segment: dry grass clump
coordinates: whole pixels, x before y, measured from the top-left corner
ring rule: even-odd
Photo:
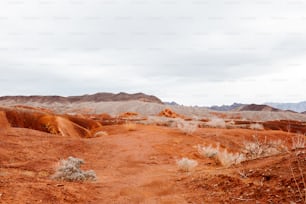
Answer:
[[[208,122],[205,124],[211,127],[218,128],[226,128],[226,121],[225,123],[224,119],[218,118],[213,118]]]
[[[264,130],[264,126],[263,125],[258,123],[255,123],[250,125],[250,129],[257,130]]]
[[[152,125],[163,126],[175,128],[177,127],[177,120],[179,119],[174,118],[170,118],[158,116],[148,116],[146,121],[140,121],[140,123],[147,125]]]
[[[134,123],[128,122],[124,124],[124,128],[129,131],[136,131],[137,129],[137,125]]]
[[[221,163],[222,166],[228,167],[235,164],[239,164],[244,161],[246,160],[245,155],[241,153],[229,153],[226,149],[223,151],[219,151],[216,156],[217,160]]]
[[[219,149],[219,143],[217,147],[213,147],[212,145],[206,146],[202,146],[198,145],[198,151],[200,155],[210,158],[215,158],[222,165],[228,167],[235,164],[238,164],[244,161],[263,157],[275,155],[287,151],[287,147],[285,146],[281,140],[269,141],[267,141],[266,137],[265,139],[262,143],[255,135],[253,136],[254,140],[255,141],[249,142],[245,142],[243,151],[240,153],[229,153],[226,149],[222,151],[220,150]],[[298,142],[296,143],[298,144],[302,144],[304,143]]]
[[[216,148],[211,145],[207,146],[204,146],[198,145],[198,151],[200,155],[210,158],[214,157],[218,154],[219,150],[219,143]]]
[[[70,156],[69,158],[65,160],[61,160],[59,165],[55,173],[52,177],[52,179],[68,181],[72,182],[73,181],[84,181],[89,180],[93,181],[97,179],[95,172],[92,170],[86,171],[82,171],[80,168],[81,165],[85,163],[84,162],[82,159],[76,158]]]
[[[306,147],[306,136],[302,135],[298,135],[292,138],[292,147],[293,151],[295,149],[302,149]]]
[[[298,200],[295,201],[297,202],[291,202],[294,203],[306,203],[306,187],[305,172],[304,167],[305,169],[305,161],[304,164],[302,159],[302,163],[300,157],[299,159],[297,153],[295,156],[295,162],[292,163],[290,167],[291,173],[294,180],[295,185],[297,189],[298,195]],[[292,192],[295,198],[296,196],[296,192],[292,191]],[[296,165],[293,166],[294,163],[296,163]],[[293,170],[296,169],[296,171]],[[305,158],[304,161],[306,160]],[[295,168],[293,167],[295,166]]]
[[[194,160],[190,159],[184,157],[184,158],[181,159],[177,161],[178,168],[182,171],[189,172],[195,168],[198,164],[198,162]]]
[[[265,138],[265,139],[262,143],[255,134],[254,136],[253,134],[253,141],[244,143],[244,154],[245,152],[247,158],[249,159],[253,159],[270,156],[282,153],[283,152],[287,151],[287,149],[286,147],[281,140],[274,140],[268,141],[266,137]]]
[[[191,135],[196,131],[198,127],[198,123],[189,121],[186,121],[182,119],[178,119],[177,122],[177,126],[180,131],[187,135]]]
[[[109,134],[105,131],[99,131],[95,133],[94,136],[95,137],[109,136],[107,135]]]
[[[202,146],[198,145],[198,151],[200,155],[210,158],[214,158],[223,166],[229,167],[230,166],[236,164],[238,164],[246,160],[245,155],[241,153],[228,153],[226,149],[222,151],[219,150],[219,143],[216,148],[211,145],[207,146]]]

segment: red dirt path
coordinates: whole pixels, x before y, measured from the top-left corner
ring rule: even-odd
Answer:
[[[291,135],[285,132],[277,131],[258,131],[238,129],[216,129],[210,128],[200,129],[192,136],[187,136],[181,133],[176,129],[164,127],[138,125],[136,131],[127,131],[122,125],[113,125],[102,128],[110,135],[92,139],[63,137],[29,129],[17,128],[2,130],[0,134],[0,203],[257,203],[288,203],[292,201],[299,203],[299,194],[290,170],[291,165],[301,187],[303,186],[296,159],[297,158],[305,176],[306,168],[306,161],[305,150],[301,151],[298,155],[291,153],[245,162],[239,165],[228,168],[221,167],[215,160],[201,157],[197,152],[196,146],[220,142],[222,147],[235,152],[241,147],[243,141],[251,138],[252,134],[257,133],[261,139],[264,135],[271,139],[283,139],[289,146],[291,141]],[[56,181],[50,179],[58,160],[67,158],[69,155],[84,159],[86,163],[83,169],[92,169],[96,171],[98,178],[97,182],[83,182],[85,183]],[[199,164],[195,171],[188,173],[178,171],[175,160],[185,157],[198,160]],[[247,178],[240,178],[238,170],[246,172]]]

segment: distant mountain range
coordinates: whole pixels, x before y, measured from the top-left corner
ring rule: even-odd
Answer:
[[[231,105],[227,105],[217,106],[213,106],[209,107],[210,109],[220,111],[232,111],[238,108],[247,105],[245,104],[238,103],[234,103]]]
[[[109,93],[98,93],[90,95],[74,96],[65,97],[61,96],[37,96],[39,95],[33,96],[6,96],[0,97],[0,101],[4,101],[8,102],[11,101],[15,103],[19,103],[21,104],[29,102],[44,103],[70,103],[91,102],[96,102],[117,101],[129,101],[136,100],[140,101],[156,103],[163,104],[161,100],[160,99],[156,97],[151,95],[147,95],[143,93],[128,94],[128,93],[121,92],[117,94]]]
[[[257,111],[286,111],[297,112],[301,113],[306,114],[306,101],[298,103],[269,103],[257,105],[258,104],[247,104],[235,103],[231,105],[213,106],[209,107],[210,109],[220,111],[246,111],[250,110]]]
[[[0,104],[18,104],[37,103],[52,104],[57,103],[66,104],[88,102],[99,102],[122,101],[139,101],[148,102],[167,105],[173,106],[177,106],[179,104],[175,102],[163,102],[157,97],[152,95],[148,95],[143,93],[138,93],[132,94],[121,92],[116,94],[112,93],[108,93],[102,92],[103,93],[89,94],[78,96],[70,96],[66,97],[60,96],[42,96],[38,95],[26,96],[6,96],[0,97]],[[277,103],[255,104],[251,104],[233,103],[232,105],[228,105],[205,107],[212,110],[221,111],[274,111],[272,112],[283,111],[297,112],[301,113],[306,114],[306,101],[298,103]]]
[[[304,102],[294,103],[267,103],[265,104],[273,107],[276,108],[283,110],[291,110],[296,112],[300,112],[301,113],[306,112],[306,101],[302,101]]]
[[[231,105],[213,106],[208,108],[219,111],[274,111],[272,112],[282,111],[279,109],[277,109],[273,107],[267,105],[249,104],[245,104],[235,103]]]

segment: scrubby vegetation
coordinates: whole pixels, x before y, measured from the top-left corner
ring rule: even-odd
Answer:
[[[198,164],[198,162],[194,160],[190,159],[184,157],[184,158],[181,159],[177,161],[178,168],[182,171],[189,172],[195,168]]]
[[[270,156],[274,155],[287,151],[287,147],[283,144],[283,141],[279,140],[270,140],[268,141],[266,137],[265,137],[264,141],[260,141],[256,135],[253,135],[253,141],[245,142],[244,143],[244,150],[243,150],[248,160],[263,157]]]
[[[263,125],[258,123],[255,123],[250,125],[250,129],[257,130],[264,130],[264,126]]]
[[[69,158],[65,160],[61,160],[59,165],[55,173],[52,177],[54,179],[58,180],[71,181],[69,182],[76,181],[82,181],[91,180],[93,181],[97,179],[95,172],[93,170],[85,171],[81,170],[80,167],[84,162],[82,159],[76,158],[70,156]]]
[[[177,126],[180,131],[187,135],[191,135],[196,131],[198,127],[198,123],[194,122],[186,121],[182,119],[177,119]]]
[[[208,122],[205,124],[211,127],[218,128],[226,128],[226,121],[225,123],[224,119],[218,118],[213,118]]]
[[[211,145],[207,146],[204,146],[198,145],[198,151],[200,155],[210,158],[214,157],[218,154],[219,150],[219,143],[218,146],[216,148]]]
[[[292,149],[301,149],[306,147],[306,136],[304,135],[298,135],[292,138]]]
[[[222,166],[228,167],[235,164],[239,164],[244,161],[246,160],[245,155],[240,153],[229,153],[226,149],[222,151],[219,151],[217,155],[216,156],[218,160]]]

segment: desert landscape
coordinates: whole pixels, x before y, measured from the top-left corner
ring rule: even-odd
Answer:
[[[280,110],[264,105],[246,105],[230,111],[219,111],[203,107],[192,107],[166,104],[156,97],[139,94],[129,94],[121,93],[116,95],[99,94],[76,97],[45,97],[41,96],[29,97],[0,97],[0,110],[0,203],[146,203],[306,203],[306,137],[306,114]],[[67,171],[67,168],[74,169],[72,173]]]
[[[215,204],[306,204],[306,78],[306,0],[257,0],[253,1],[233,0],[76,0],[0,0],[0,204]]]

